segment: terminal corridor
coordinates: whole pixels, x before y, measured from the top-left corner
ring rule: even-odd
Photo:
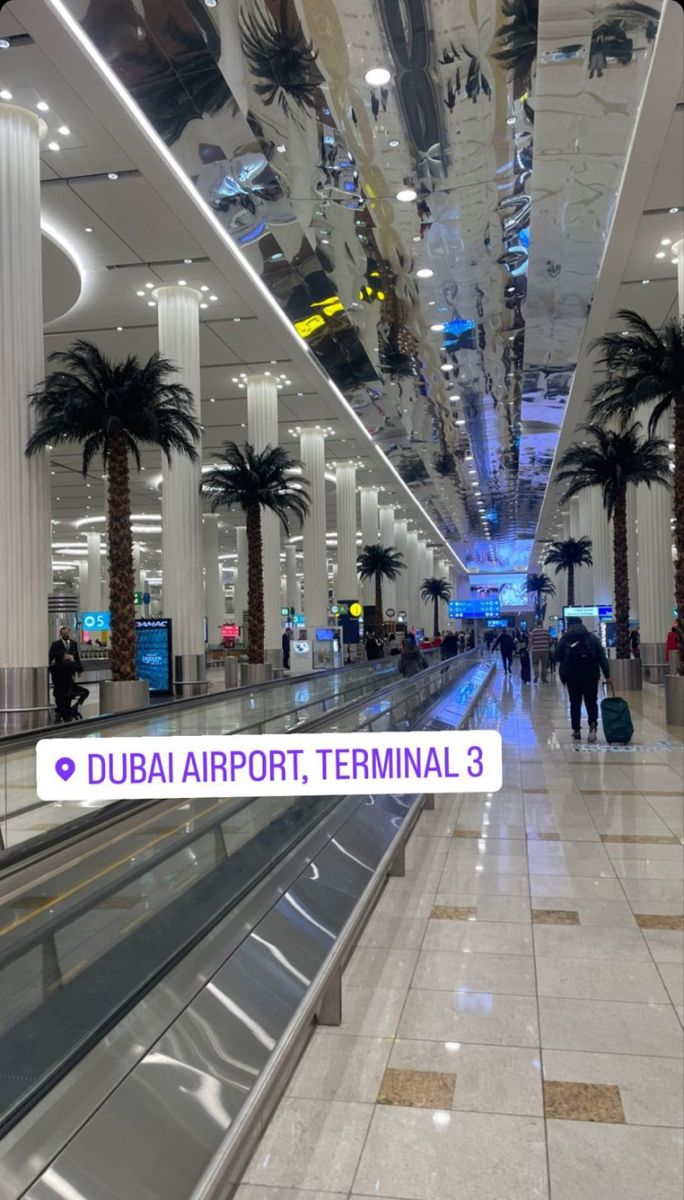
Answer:
[[[500,729],[504,739],[504,789],[496,795],[436,797],[435,810],[423,812],[408,847],[406,877],[390,879],[344,975],[342,1024],[317,1029],[237,1192],[238,1200],[324,1200],[378,1196],[398,1200],[599,1200],[608,1195],[625,1200],[681,1200],[682,1137],[683,903],[683,753],[681,741],[666,734],[653,690],[634,702],[635,738],[627,749],[571,743],[564,690],[554,681],[533,688],[502,678],[499,671],[472,724]]]

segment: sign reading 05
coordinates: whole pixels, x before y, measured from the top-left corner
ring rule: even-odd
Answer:
[[[110,611],[88,611],[81,613],[81,625],[83,630],[89,632],[110,630]]]

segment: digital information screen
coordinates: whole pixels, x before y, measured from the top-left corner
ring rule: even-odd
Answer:
[[[611,605],[585,605],[583,606],[564,606],[563,611],[563,615],[566,620],[569,617],[589,617],[598,618],[602,620],[610,620],[613,616],[613,609]]]
[[[172,621],[168,618],[141,618],[136,621],[136,669],[138,678],[148,680],[150,692],[157,694],[170,694],[173,686],[172,651]]]
[[[498,597],[490,599],[481,599],[465,601],[448,601],[448,614],[450,619],[464,618],[475,619],[496,618],[500,616],[500,601]]]
[[[316,629],[316,641],[319,642],[333,641],[335,637],[335,630],[327,627],[320,627]]]
[[[110,631],[110,611],[88,611],[82,612],[80,617],[82,629],[86,632]]]

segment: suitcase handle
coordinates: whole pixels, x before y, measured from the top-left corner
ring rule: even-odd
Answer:
[[[609,677],[608,679],[604,679],[603,684],[604,696],[614,696],[614,686],[612,681]]]

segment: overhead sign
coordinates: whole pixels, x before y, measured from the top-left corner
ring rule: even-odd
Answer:
[[[305,615],[302,613],[295,613],[293,617],[293,624],[296,626],[305,626]]]
[[[83,631],[87,632],[106,631],[110,630],[110,611],[89,611],[81,613],[81,624]]]
[[[448,602],[448,615],[450,619],[466,618],[475,619],[495,618],[500,616],[500,600],[497,598],[462,601],[454,600]]]
[[[229,624],[227,623],[221,626],[221,639],[226,640],[231,639],[236,640],[239,636],[239,626],[236,624]]]
[[[281,607],[280,614],[281,612],[281,617],[289,617],[290,613],[290,611],[289,607]]]
[[[489,619],[485,622],[488,628],[503,628],[508,626],[508,620],[505,618],[497,618],[493,619]]]
[[[348,610],[350,616],[357,618],[361,616],[363,612],[363,606],[357,601],[355,601],[351,603],[350,602]]]
[[[172,621],[168,618],[141,618],[136,621],[136,671],[138,678],[148,680],[150,692],[157,694],[170,694],[173,687],[172,648]]]
[[[576,605],[574,606],[564,606],[563,611],[563,615],[565,619],[572,617],[588,617],[598,618],[604,620],[611,620],[613,617],[613,609],[611,605]]]

